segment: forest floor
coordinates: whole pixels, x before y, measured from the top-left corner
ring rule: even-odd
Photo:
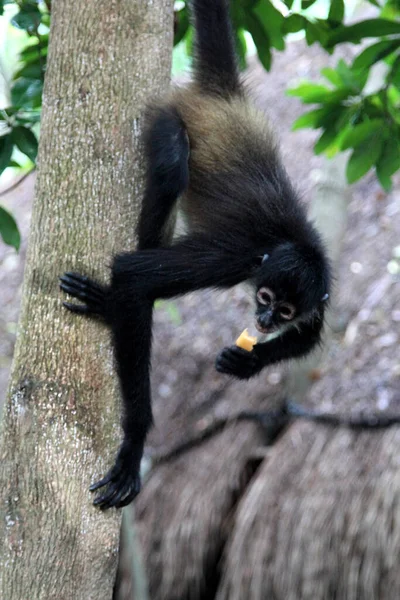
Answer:
[[[400,280],[388,273],[387,265],[393,258],[394,249],[400,245],[400,178],[396,179],[394,188],[389,194],[383,193],[372,174],[352,187],[348,213],[348,224],[339,268],[336,277],[335,312],[342,326],[334,335],[323,363],[312,377],[314,381],[306,400],[308,404],[339,412],[400,412],[400,357],[398,350],[400,335]],[[269,408],[282,396],[287,367],[265,370],[256,380],[246,383],[233,381],[214,372],[214,358],[223,346],[231,345],[243,328],[253,323],[252,300],[247,291],[239,287],[227,292],[201,292],[162,304],[156,309],[154,340],[153,387],[155,425],[149,441],[154,451],[163,452],[187,436],[188,432],[202,428],[210,419],[234,413],[245,405]],[[318,134],[310,130],[291,131],[292,122],[306,109],[298,100],[285,95],[285,90],[296,85],[302,79],[318,80],[320,67],[335,64],[338,56],[329,57],[317,47],[308,48],[303,42],[292,42],[283,53],[275,55],[273,70],[269,75],[253,60],[248,79],[257,102],[268,114],[280,140],[286,168],[306,202],[311,198],[320,172],[326,167],[326,158],[313,155],[313,146]],[[22,245],[19,255],[0,242],[0,404],[5,395],[15,339],[35,177],[31,175],[12,192],[1,197],[1,202],[12,210],[17,219],[22,235]]]

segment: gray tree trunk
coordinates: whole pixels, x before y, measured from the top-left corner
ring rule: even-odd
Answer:
[[[118,442],[118,412],[116,408],[116,388],[108,333],[103,326],[70,315],[62,307],[62,296],[58,290],[57,278],[64,270],[77,270],[106,280],[112,253],[133,248],[135,226],[143,182],[143,168],[138,139],[146,100],[160,94],[169,82],[172,35],[172,0],[82,0],[70,1],[53,2],[51,38],[43,106],[39,169],[24,286],[22,310],[8,397],[4,410],[0,448],[0,597],[9,600],[111,599],[116,567],[121,512],[100,512],[92,506],[88,486],[110,467]]]

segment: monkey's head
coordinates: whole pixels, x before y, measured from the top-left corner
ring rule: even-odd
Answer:
[[[263,254],[261,265],[254,280],[256,296],[256,328],[263,333],[272,333],[281,329],[286,326],[311,319],[316,312],[321,313],[322,305],[328,300],[330,283],[329,266],[322,247],[313,245],[300,245],[293,243],[285,243],[275,247],[270,254]]]

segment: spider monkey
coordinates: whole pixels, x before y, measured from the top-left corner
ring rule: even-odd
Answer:
[[[330,268],[321,239],[310,222],[286,173],[264,115],[256,110],[248,100],[238,74],[227,0],[191,0],[196,37],[193,80],[186,88],[172,90],[168,97],[150,108],[144,138],[144,146],[147,159],[147,181],[138,228],[138,247],[135,252],[117,255],[113,258],[111,284],[104,285],[77,273],[66,273],[61,278],[60,288],[83,303],[77,304],[65,302],[64,307],[73,312],[103,318],[111,329],[124,408],[122,421],[123,439],[114,465],[104,478],[91,486],[91,491],[103,489],[93,503],[103,509],[128,505],[140,491],[140,465],[146,436],[152,424],[150,378],[149,380],[153,302],[204,288],[228,288],[244,281],[251,283],[254,289],[256,326],[263,333],[278,332],[277,336],[268,342],[256,344],[250,353],[235,346],[223,348],[216,360],[216,370],[243,380],[258,374],[265,366],[306,355],[320,342],[326,303],[330,289]],[[172,242],[171,231],[177,205],[185,218],[188,232]]]

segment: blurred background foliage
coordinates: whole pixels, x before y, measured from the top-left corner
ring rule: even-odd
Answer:
[[[324,68],[321,73],[321,83],[304,82],[287,93],[315,106],[295,121],[293,128],[309,127],[320,130],[321,134],[315,145],[315,152],[333,156],[340,151],[351,150],[347,166],[347,179],[352,184],[373,168],[384,190],[390,190],[392,176],[400,167],[400,0],[368,0],[376,9],[376,17],[345,25],[345,18],[354,11],[356,1],[330,0],[231,0],[231,11],[236,42],[241,68],[245,68],[249,53],[256,52],[264,68],[270,70],[273,57],[272,50],[284,51],[288,39],[304,37],[308,45],[318,44],[331,54],[336,46],[344,43],[361,44],[360,51],[350,65],[340,60],[335,68]],[[20,173],[29,172],[35,167],[38,145],[43,84],[45,75],[51,13],[51,0],[0,0],[0,175]],[[173,75],[190,66],[193,41],[193,32],[189,18],[188,2],[178,1],[175,6]],[[20,241],[17,225],[11,214],[0,206],[0,233],[4,242],[18,249]],[[385,64],[385,75],[379,88],[370,93],[364,92],[372,68],[378,63]]]

